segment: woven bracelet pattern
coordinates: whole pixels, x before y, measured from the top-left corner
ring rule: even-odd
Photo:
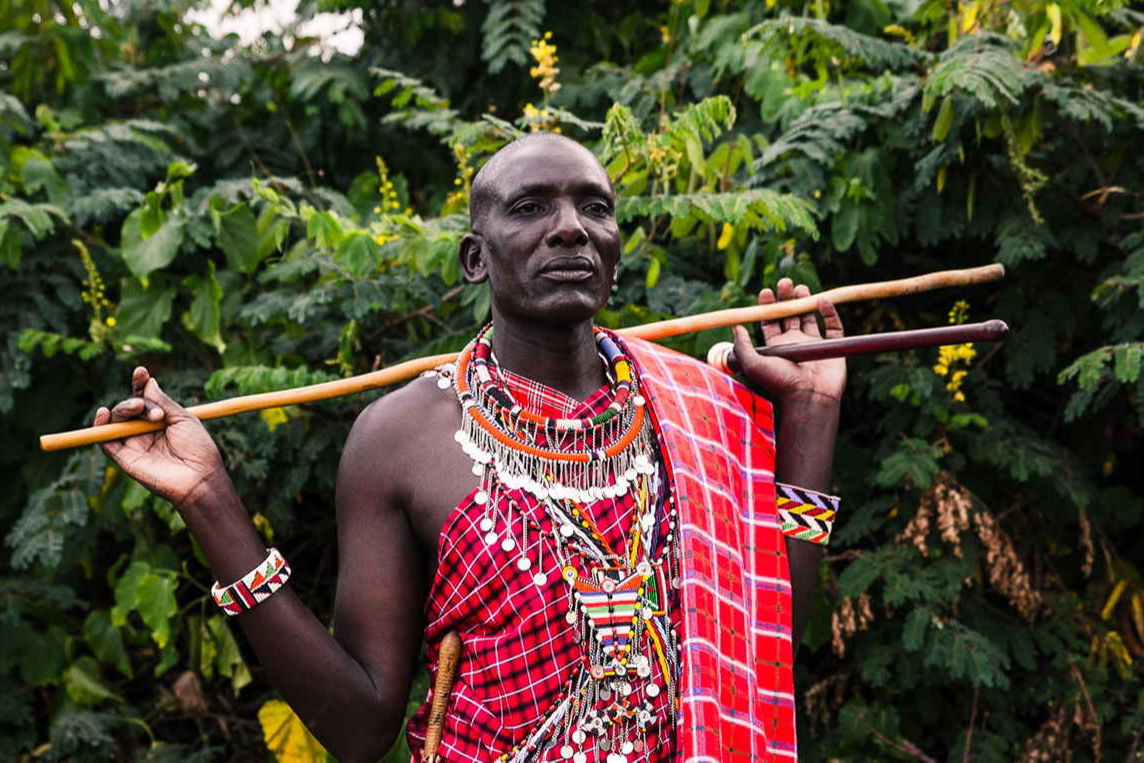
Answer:
[[[822,545],[828,544],[834,520],[841,500],[837,497],[802,488],[776,483],[776,503],[780,519],[782,532],[786,536]]]
[[[271,548],[263,561],[241,579],[223,588],[216,580],[211,590],[215,603],[229,616],[237,615],[252,608],[269,597],[286,583],[290,575],[290,568],[283,556],[275,548]]]

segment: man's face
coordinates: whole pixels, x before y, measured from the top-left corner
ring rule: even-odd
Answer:
[[[614,197],[605,172],[589,151],[571,142],[538,140],[515,149],[493,181],[493,201],[473,237],[480,242],[480,258],[461,256],[470,280],[489,279],[494,314],[515,316],[546,323],[572,323],[589,319],[607,302],[619,256],[619,233],[614,214]]]

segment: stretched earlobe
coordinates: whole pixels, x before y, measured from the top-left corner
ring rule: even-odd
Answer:
[[[469,283],[482,283],[488,279],[488,271],[484,256],[484,241],[479,235],[470,233],[464,236],[459,244],[458,256],[462,272]]]

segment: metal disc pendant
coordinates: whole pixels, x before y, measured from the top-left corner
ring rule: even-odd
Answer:
[[[654,683],[652,683],[647,686],[646,693],[648,696],[653,698],[658,696],[661,692],[659,685]]]
[[[562,758],[567,759],[572,759],[574,754],[574,750],[572,746],[568,744],[566,744],[561,747],[560,753]]]
[[[506,552],[512,551],[516,547],[516,543],[511,537],[507,537],[502,541],[501,546],[502,550]]]
[[[541,572],[537,572],[533,577],[533,584],[539,587],[543,587],[547,582],[547,576]]]
[[[480,521],[479,526],[480,530],[487,533],[493,529],[494,523],[492,519],[487,516]]]
[[[495,532],[489,531],[484,537],[485,542],[487,545],[491,545],[495,544],[498,536]]]
[[[526,571],[531,568],[532,564],[531,560],[527,557],[522,557],[518,558],[517,564],[517,568],[522,571]]]

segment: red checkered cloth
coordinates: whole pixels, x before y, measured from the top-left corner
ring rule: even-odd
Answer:
[[[584,648],[573,640],[574,626],[566,622],[568,588],[562,577],[551,538],[529,533],[527,555],[533,562],[532,568],[523,572],[515,565],[520,551],[504,552],[498,543],[488,546],[478,525],[486,508],[474,502],[475,489],[451,512],[438,541],[438,569],[426,605],[426,660],[435,679],[439,642],[451,630],[462,636],[462,654],[451,695],[439,753],[445,761],[489,761],[507,752],[524,739],[565,694],[568,682],[579,669]],[[502,369],[500,378],[518,403],[546,416],[589,417],[604,411],[612,401],[611,386],[606,384],[581,403],[558,391]],[[613,550],[624,549],[636,500],[631,495],[595,502],[591,507],[595,524]],[[663,727],[668,723],[667,692],[663,692],[653,701],[655,719],[647,732],[647,755],[628,755],[630,763],[671,760],[674,750],[675,729]],[[420,758],[433,690],[409,723],[406,734],[415,760]],[[551,521],[532,495],[520,490],[509,492],[513,499],[545,532],[551,532]],[[518,511],[501,508],[500,515],[514,517],[514,539],[521,541]],[[548,576],[549,584],[538,588],[531,579],[540,570]],[[538,760],[562,761],[558,745]],[[653,660],[653,674],[664,685],[659,666]],[[604,761],[606,754],[588,756],[589,762]],[[676,605],[672,619],[678,621]]]
[[[640,340],[626,340],[629,353],[638,364],[644,395],[649,399],[670,472],[678,511],[683,565],[681,643],[682,719],[678,750],[685,761],[772,761],[797,760],[791,633],[791,588],[784,538],[777,513],[773,470],[775,459],[771,405],[731,378],[691,358]]]
[[[650,406],[676,500],[684,574],[679,596],[672,609],[682,644],[680,723],[670,744],[657,745],[656,759],[667,759],[664,752],[673,746],[679,759],[690,761],[797,761],[792,668],[791,593],[785,546],[775,505],[773,428],[770,404],[727,376],[689,357],[637,340],[625,340]],[[568,610],[563,586],[536,588],[514,562],[496,546],[486,547],[477,524],[481,515],[469,496],[452,514],[440,536],[438,574],[426,606],[426,662],[435,674],[439,642],[449,630],[458,630],[465,644],[440,751],[447,761],[491,760],[522,739],[558,697],[581,652],[563,615]],[[621,539],[628,524],[631,506],[615,508],[611,523],[595,518],[609,538]],[[410,747],[417,753],[422,745],[431,695],[409,724]],[[555,583],[556,561],[546,552],[541,565]],[[607,404],[593,396],[593,409]]]

